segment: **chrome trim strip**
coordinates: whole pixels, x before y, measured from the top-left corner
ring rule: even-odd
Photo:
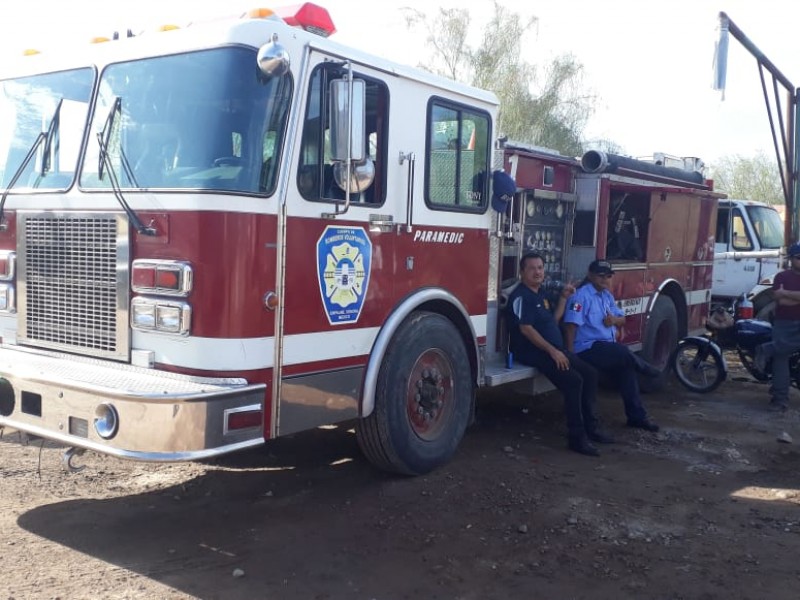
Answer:
[[[276,193],[278,201],[278,208],[276,212],[277,229],[276,236],[276,270],[275,293],[278,298],[278,304],[274,312],[274,333],[272,382],[271,399],[270,438],[275,438],[279,430],[280,418],[280,404],[283,358],[285,301],[286,231],[288,212],[287,201],[288,197],[290,168],[295,154],[294,149],[301,131],[300,123],[302,116],[301,109],[307,90],[311,56],[311,47],[307,42],[303,47],[303,53],[296,81],[303,82],[295,92],[287,131],[294,133],[288,137],[284,154],[285,160],[280,176]]]
[[[154,452],[132,451],[115,448],[83,438],[62,434],[28,424],[19,424],[12,421],[4,421],[2,425],[36,436],[48,439],[71,446],[79,447],[123,459],[145,462],[173,462],[196,461],[215,457],[264,444],[266,439],[261,437],[214,448],[192,451],[166,452]]]

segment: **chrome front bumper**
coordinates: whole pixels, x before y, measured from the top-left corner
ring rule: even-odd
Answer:
[[[264,440],[264,426],[226,431],[226,415],[243,409],[263,411],[266,384],[249,384],[243,379],[200,378],[58,353],[37,351],[3,345],[0,349],[0,425],[59,442],[127,459],[162,462],[199,460],[262,444]],[[113,438],[105,440],[94,429],[95,408],[102,403],[112,404],[118,415],[119,426]]]

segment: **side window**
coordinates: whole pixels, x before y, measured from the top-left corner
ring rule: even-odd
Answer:
[[[297,185],[301,194],[306,200],[328,202],[345,200],[345,192],[334,180],[330,146],[329,109],[329,83],[345,74],[340,69],[321,64],[312,74],[300,147]],[[382,82],[356,74],[356,78],[364,80],[366,85],[366,115],[365,142],[368,156],[375,168],[375,177],[373,183],[361,193],[351,193],[351,202],[373,205],[382,204],[385,198],[387,158],[388,90]]]
[[[609,207],[606,256],[610,259],[641,261],[645,259],[645,249],[647,245],[647,228],[649,214],[650,198],[649,194],[630,193],[618,190],[612,190]]]
[[[729,224],[729,210],[719,207],[717,215],[717,225],[715,242],[719,244],[724,244],[727,248],[729,236],[729,232],[728,228]]]
[[[431,208],[447,210],[483,212],[487,207],[490,164],[490,119],[487,113],[468,108],[437,99],[429,105],[428,124],[426,186],[426,202]]]
[[[745,251],[753,250],[754,246],[747,231],[744,219],[740,211],[736,210],[733,215],[732,224],[732,246],[734,250]]]

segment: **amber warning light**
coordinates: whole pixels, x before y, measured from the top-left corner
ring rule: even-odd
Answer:
[[[333,34],[336,30],[333,22],[327,10],[321,6],[311,3],[304,3],[282,7],[273,8],[275,14],[285,21],[288,25],[301,28],[308,32],[327,37]]]

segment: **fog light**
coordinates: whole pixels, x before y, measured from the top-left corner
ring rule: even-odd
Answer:
[[[95,430],[100,437],[107,440],[113,438],[117,433],[119,421],[117,411],[112,404],[102,403],[95,408],[94,426]]]

